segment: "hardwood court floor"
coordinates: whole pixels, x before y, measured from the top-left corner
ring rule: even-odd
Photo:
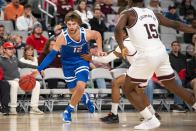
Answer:
[[[120,120],[120,124],[106,124],[99,121],[99,118],[106,115],[106,113],[97,113],[94,117],[90,117],[89,113],[73,113],[72,116],[72,121],[74,121],[70,124],[65,124],[62,120],[61,116],[61,112],[57,112],[57,113],[46,114],[42,115],[35,115],[23,114],[6,116],[0,115],[0,131],[131,131],[135,125],[139,124],[139,114],[134,112],[124,113],[119,113]],[[160,114],[162,118],[161,123],[162,123],[161,127],[153,130],[151,131],[196,131],[196,113],[160,113]]]

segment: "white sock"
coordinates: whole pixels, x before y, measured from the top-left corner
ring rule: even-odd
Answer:
[[[68,105],[72,108],[73,108],[75,107],[70,104]]]
[[[152,105],[150,104],[148,107],[149,110],[152,114],[153,116],[155,113],[155,111]]]
[[[196,110],[196,102],[192,107]]]
[[[112,107],[111,112],[115,115],[117,115],[118,111],[118,103],[112,103]]]
[[[149,110],[147,106],[145,109],[140,112],[140,113],[144,118],[145,119],[147,120],[152,118],[153,116],[151,112]]]

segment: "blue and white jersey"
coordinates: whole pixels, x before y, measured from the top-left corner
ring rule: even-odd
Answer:
[[[80,58],[80,54],[82,53],[86,53],[87,54],[88,49],[88,45],[85,38],[85,31],[83,27],[80,27],[80,35],[81,37],[79,42],[74,41],[69,35],[67,31],[67,28],[62,29],[63,34],[65,38],[67,45],[62,45],[61,50],[61,54],[62,64],[65,63],[71,64],[75,64],[81,62],[81,59],[83,62],[83,59]]]
[[[85,32],[84,28],[80,28],[80,35],[81,37],[79,42],[74,41],[69,35],[67,31],[67,28],[64,28],[62,31],[65,38],[67,44],[61,46],[61,58],[63,69],[64,74],[66,83],[69,89],[70,88],[75,88],[77,81],[82,81],[86,83],[88,80],[89,66],[89,62],[84,60],[80,58],[80,54],[83,53],[88,53],[88,46],[85,37]]]

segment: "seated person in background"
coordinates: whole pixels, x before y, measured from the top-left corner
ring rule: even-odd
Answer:
[[[53,30],[54,32],[54,33],[50,38],[50,39],[54,39],[56,42],[57,36],[61,33],[62,29],[61,31],[62,27],[61,25],[56,25]]]
[[[33,65],[38,66],[38,61],[36,56],[34,56],[34,50],[32,46],[28,45],[24,48],[23,56],[24,57],[20,58],[20,61],[24,63]]]
[[[196,53],[194,53],[194,57],[187,63],[186,76],[186,87],[189,88],[193,89],[195,94],[196,92]]]
[[[86,5],[86,0],[79,0],[77,10],[74,11],[78,14],[79,14],[82,20],[82,27],[89,29],[91,29],[91,27],[89,23],[89,19],[92,19],[93,17],[93,15],[91,11],[89,10],[87,10]]]
[[[12,0],[12,2],[8,4],[5,8],[4,15],[4,20],[13,20],[14,23],[17,19],[19,17],[23,15],[24,9],[23,4],[22,6],[19,2],[19,0]]]
[[[184,33],[184,42],[187,43],[192,43],[192,41],[193,33]],[[192,27],[196,29],[196,19],[195,17],[192,21]]]
[[[110,71],[111,68],[107,62],[107,64],[105,63],[97,62],[92,60],[92,62],[90,64],[91,69],[100,68],[109,69]],[[96,79],[95,79],[97,86],[99,89],[106,89],[106,83],[104,78],[98,78]],[[95,56],[99,55],[98,54],[98,50],[97,45],[96,43],[93,43],[92,47],[90,49],[90,53]],[[108,95],[105,94],[101,94],[100,97],[104,97]]]
[[[73,7],[69,2],[68,0],[58,0],[57,7],[58,18],[58,22],[59,24],[63,24],[64,22],[65,15],[70,11],[73,11]]]
[[[163,10],[159,5],[160,0],[150,0],[150,2],[148,6],[147,4],[147,8],[153,10],[153,12],[157,13],[161,13],[162,15],[163,11]]]
[[[14,48],[15,46],[10,42],[5,42],[3,46],[4,55],[2,56],[0,56],[0,65],[4,74],[3,80],[7,80],[9,83],[11,87],[10,88],[10,113],[8,114],[17,114],[16,110],[17,104],[17,94],[19,88],[20,90],[19,83],[20,74],[19,72],[19,68],[37,68],[37,66],[35,66],[27,64],[21,62],[15,57],[14,56]],[[33,114],[43,114],[43,112],[38,109],[39,98],[40,92],[40,84],[37,80],[36,83],[36,84],[32,91],[31,100],[31,102],[30,107],[31,105],[30,113]]]
[[[53,47],[55,44],[55,40],[53,39],[48,39],[48,41],[47,41],[43,51],[39,56],[38,59],[38,65],[40,65],[44,59],[53,48]],[[60,53],[58,53],[53,61],[47,68],[62,68],[61,60],[61,56]],[[51,79],[47,81],[48,83],[48,88],[51,89],[57,88],[58,82],[60,80],[56,79]]]
[[[33,24],[38,21],[37,20],[32,14],[31,5],[28,5],[28,4],[24,6],[24,14],[17,19],[16,24],[17,29],[21,31],[21,30],[26,31],[27,31],[31,32],[33,28]]]
[[[104,35],[103,35],[106,30],[107,32],[107,28],[102,17],[102,13],[100,9],[94,9],[94,14],[93,18],[89,20],[90,26],[91,24],[91,29],[94,30],[98,31],[98,33],[99,31],[102,37],[102,40],[104,40]]]
[[[104,2],[100,4],[101,6],[101,10],[106,17],[107,17],[108,14],[115,14],[116,13],[112,8],[112,0],[105,0]]]
[[[4,25],[0,25],[0,44],[1,46],[10,39],[10,35],[5,33],[5,26]]]
[[[15,35],[15,43],[16,49],[21,49],[25,47],[26,45],[26,44],[22,42],[23,37],[19,35]]]
[[[191,10],[189,10],[188,9],[187,14],[184,18],[185,23],[191,25],[193,20],[195,17],[195,11]]]
[[[176,6],[171,6],[171,4],[168,8],[168,11],[165,16],[166,17],[169,19],[177,21],[181,21],[181,20],[176,12]]]
[[[38,22],[36,22],[33,27],[33,30],[32,35],[29,36],[26,40],[26,45],[31,45],[36,51],[37,49],[37,52],[38,54],[42,52],[47,40],[47,38],[42,35],[43,31],[42,30],[42,25]]]
[[[178,73],[179,73],[185,69],[186,67],[186,59],[185,55],[183,55],[180,51],[180,45],[177,41],[173,41],[171,44],[171,53],[169,54],[169,58],[172,68]],[[184,85],[184,81],[182,81],[183,83]]]
[[[187,11],[190,10],[194,10],[195,12],[195,8],[192,6],[191,1],[192,0],[183,0],[182,2],[179,10],[180,16],[184,16],[184,18],[187,14]]]
[[[8,106],[10,99],[10,87],[9,83],[5,80],[3,80],[3,73],[1,67],[0,68],[0,101],[1,105],[0,112],[4,114],[4,115],[8,115],[9,113],[9,106]]]
[[[147,95],[149,100],[150,100],[151,105],[153,105],[153,90],[159,88],[161,88],[166,89],[162,87],[164,87],[164,86],[161,81],[158,80],[156,76],[156,74],[154,74],[151,80],[148,81],[148,83],[147,87],[145,91],[146,91],[146,95]],[[174,105],[173,112],[180,112],[178,113],[182,112],[182,113],[186,112],[183,106],[181,105],[183,105],[183,101],[177,96],[174,94]],[[182,86],[182,83],[178,76],[177,72],[176,74],[176,78],[175,79],[178,85],[181,86]]]

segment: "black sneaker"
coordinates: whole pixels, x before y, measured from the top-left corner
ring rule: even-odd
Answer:
[[[156,112],[155,115],[158,120],[161,120],[161,115],[160,117],[159,113]],[[141,116],[140,121],[143,121],[145,119],[142,117]]]
[[[109,124],[114,123],[119,123],[119,119],[118,115],[114,115],[111,111],[108,115],[108,116],[100,118],[101,121]]]
[[[182,105],[178,104],[174,104],[173,111],[173,112],[178,113],[185,113],[186,111]]]
[[[9,115],[9,107],[7,105],[6,107],[2,107],[1,110],[2,114],[5,115]]]

